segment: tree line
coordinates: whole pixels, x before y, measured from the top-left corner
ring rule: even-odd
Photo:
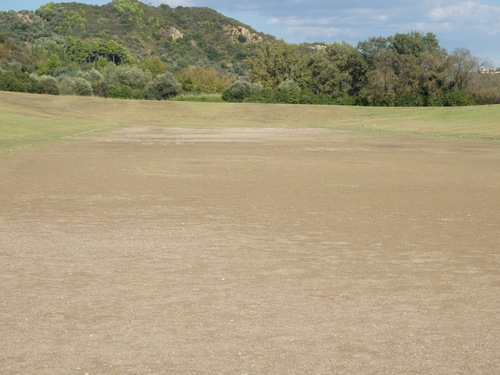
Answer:
[[[259,101],[387,106],[446,106],[500,103],[500,74],[481,74],[481,68],[486,64],[465,48],[458,48],[450,53],[440,46],[436,36],[431,33],[410,32],[396,34],[387,38],[377,37],[361,42],[355,47],[345,43],[338,43],[317,45],[315,50],[311,51],[304,50],[304,46],[291,45],[283,42],[271,43],[264,43],[254,57],[249,58],[248,82],[235,82],[225,94],[226,100],[247,101]]]
[[[19,44],[4,34],[0,34],[0,90],[62,95],[92,95],[115,98],[140,99],[167,99],[183,93],[204,93],[217,94],[226,101],[282,103],[368,105],[377,106],[446,106],[500,103],[500,74],[481,74],[480,69],[486,64],[465,49],[459,47],[450,53],[440,46],[436,36],[431,33],[410,32],[396,34],[389,37],[373,37],[354,46],[344,43],[295,45],[275,40],[266,41],[258,45],[253,53],[242,58],[237,72],[232,68],[233,62],[215,61],[174,66],[166,54],[159,56],[153,52],[146,56],[133,56],[123,44],[112,39],[67,37],[59,41],[50,40],[47,44]]]

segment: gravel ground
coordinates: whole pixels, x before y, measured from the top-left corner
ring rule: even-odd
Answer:
[[[0,374],[369,374],[500,374],[500,150],[499,143],[391,137],[377,134],[315,129],[256,129],[250,128],[191,129],[136,126],[122,129],[91,140],[67,141],[0,158]]]

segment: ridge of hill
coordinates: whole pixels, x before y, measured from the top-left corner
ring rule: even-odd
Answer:
[[[274,37],[258,32],[249,26],[206,7],[180,7],[172,8],[168,5],[152,6],[136,0],[113,0],[105,5],[89,5],[75,2],[69,3],[47,3],[35,11],[0,12],[0,32],[9,36],[14,40],[29,47],[38,46],[46,47],[51,43],[64,44],[68,38],[77,38],[82,40],[99,38],[105,41],[113,40],[125,46],[135,58],[140,60],[150,55],[163,56],[168,55],[173,62],[180,62],[180,68],[193,63],[217,64],[232,64],[244,61],[248,56],[252,55],[256,45],[261,42],[274,39]]]

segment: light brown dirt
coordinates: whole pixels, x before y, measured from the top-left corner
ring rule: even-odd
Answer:
[[[462,374],[500,374],[500,148],[497,143],[414,139],[404,140],[352,132],[311,129],[177,129],[157,127],[128,127],[92,140],[61,143],[0,158],[0,374]]]

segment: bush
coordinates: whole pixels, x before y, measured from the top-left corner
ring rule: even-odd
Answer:
[[[444,95],[443,95],[436,96],[430,95],[425,98],[426,100],[425,106],[429,106],[434,107],[444,106]]]
[[[281,95],[281,99],[280,99],[283,103],[287,103],[294,104],[300,103],[301,97],[301,90],[299,86],[294,80],[287,79],[279,84],[278,89]]]
[[[423,98],[421,97],[416,93],[410,92],[411,93],[405,92],[407,93],[396,93],[396,94],[393,101],[392,106],[401,107],[414,107],[421,106],[425,103],[424,102]]]
[[[0,90],[4,91],[21,92],[27,92],[27,86],[24,80],[12,72],[6,72],[0,75]]]
[[[91,83],[86,80],[83,78],[76,78],[74,81],[73,85],[73,89],[75,94],[81,96],[92,96],[93,94]]]
[[[182,89],[182,85],[175,78],[171,73],[167,72],[167,73],[158,76],[151,82],[146,86],[145,91],[145,96],[147,99],[158,100],[164,100],[170,97],[178,95]]]
[[[58,87],[57,81],[54,77],[50,76],[40,76],[42,77],[38,77],[39,89],[40,94],[58,95],[60,94],[59,85]]]
[[[107,92],[109,89],[109,85],[107,82],[103,81],[99,81],[97,82],[92,82],[92,87],[94,94],[95,95],[103,97],[105,97],[107,96]]]
[[[66,76],[67,75],[58,77],[58,82],[61,95],[70,95],[89,96],[93,95],[93,92],[91,83],[84,79],[85,78]]]
[[[57,69],[54,73],[53,76],[59,79],[60,77],[67,76],[76,77],[80,71],[78,66],[76,66],[71,64],[68,66]]]
[[[184,91],[200,93],[219,93],[230,87],[231,81],[227,75],[223,76],[219,75],[215,69],[210,67],[198,67],[192,66],[177,72],[176,77],[183,86]]]
[[[27,73],[19,71],[3,71],[0,75],[0,90],[5,91],[20,92],[39,93],[39,85],[37,80],[29,76]]]
[[[476,103],[475,98],[470,94],[466,92],[462,91],[453,91],[455,92],[450,92],[446,94],[445,94],[444,98],[443,103],[446,106],[460,106],[475,105]]]
[[[104,78],[103,76],[100,72],[95,69],[91,69],[91,70],[83,74],[82,77],[83,78],[92,83],[95,83],[103,80]]]
[[[128,99],[132,99],[133,97],[133,90],[128,86],[123,85],[119,86],[116,86],[111,88],[107,90],[106,95],[106,97],[111,98]]]
[[[500,74],[481,74],[475,76],[474,84],[470,92],[473,94],[476,100],[477,104],[500,104]]]
[[[155,78],[159,75],[165,74],[167,71],[167,66],[158,56],[154,56],[152,57],[147,58],[140,64],[140,68],[151,73],[152,77],[153,78]]]
[[[289,91],[283,89],[283,87],[280,89],[262,88],[262,86],[257,84],[252,87],[251,95],[242,100],[245,102],[262,103],[286,103],[309,104],[340,104],[338,100],[334,100],[330,95],[323,94],[319,96],[308,90],[295,88]],[[351,104],[360,99],[356,97],[348,101],[346,98],[346,103],[341,104]],[[225,101],[229,100],[226,96]],[[230,93],[226,93],[228,96]]]
[[[74,95],[72,82],[75,78],[71,76],[67,75],[61,75],[57,77],[57,80],[61,95]]]
[[[7,70],[14,72],[21,72],[23,67],[21,63],[17,61],[12,61],[8,63],[7,64]]]
[[[152,79],[151,72],[147,71],[134,67],[120,67],[122,68],[109,69],[106,73],[106,80],[110,85],[123,86],[121,85],[128,86],[132,89],[137,89],[142,90]]]
[[[243,100],[251,95],[251,86],[249,82],[236,80],[231,86],[231,87],[223,92],[223,100],[231,102],[242,102]]]
[[[105,96],[109,98],[128,99],[140,99],[144,98],[144,94],[142,90],[134,90],[130,87],[125,85],[120,85],[122,86],[114,86],[108,89],[105,95]]]
[[[477,103],[482,105],[489,104],[500,104],[500,88],[490,88],[488,89],[482,90],[476,93],[475,95]]]
[[[213,94],[208,94],[204,93],[206,94],[183,94],[170,99],[173,101],[177,101],[198,102],[223,102],[222,95],[217,93]]]

